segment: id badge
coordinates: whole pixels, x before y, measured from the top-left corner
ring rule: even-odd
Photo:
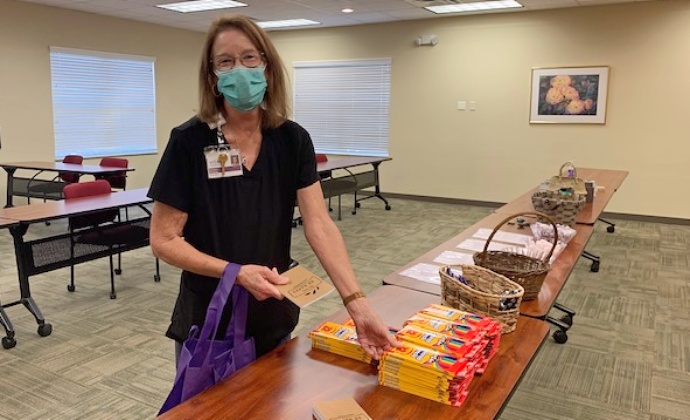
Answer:
[[[204,149],[204,153],[206,162],[208,179],[215,179],[239,176],[243,175],[243,171],[241,163],[241,157],[238,149],[233,149],[225,145],[220,145],[218,146],[209,146]]]

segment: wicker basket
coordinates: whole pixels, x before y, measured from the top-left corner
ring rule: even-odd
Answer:
[[[572,162],[565,162],[561,167],[558,174],[550,179],[548,185],[548,190],[557,191],[561,189],[568,188],[573,189],[577,194],[586,195],[587,193],[584,180],[577,177],[577,170]],[[573,176],[563,176],[563,170],[573,170]]]
[[[486,241],[483,251],[474,254],[473,258],[476,265],[486,268],[503,275],[522,286],[524,290],[523,300],[531,300],[537,297],[541,289],[544,280],[550,269],[549,261],[558,242],[558,232],[556,224],[546,214],[531,212],[523,212],[508,217],[496,226]],[[488,251],[489,244],[496,233],[501,227],[512,219],[524,215],[535,215],[548,221],[552,226],[555,232],[551,249],[543,260],[509,251]]]
[[[559,191],[544,190],[535,192],[532,196],[532,202],[536,211],[546,214],[556,223],[570,226],[574,225],[577,218],[580,212],[586,203],[586,196],[575,193],[565,194]],[[539,221],[543,223],[548,223],[548,220],[540,216]]]
[[[471,265],[455,265],[453,266],[443,266],[439,271],[441,279],[442,300],[445,304],[457,309],[469,312],[488,316],[494,319],[502,325],[502,333],[508,333],[515,330],[519,313],[519,306],[524,292],[523,287],[504,276],[482,267]],[[467,285],[452,277],[446,272],[446,268],[461,268],[463,277],[467,282]]]

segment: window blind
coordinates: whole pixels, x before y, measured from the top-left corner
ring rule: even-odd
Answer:
[[[294,120],[308,130],[312,138],[317,153],[388,157],[390,101],[390,81],[391,59],[373,59],[371,60],[357,60],[310,62],[293,62],[293,100]]]
[[[55,157],[57,161],[69,154],[77,154],[86,157],[95,157],[149,154],[157,152],[155,116],[155,89],[154,58],[150,57],[117,54],[51,47],[50,54],[55,146]]]

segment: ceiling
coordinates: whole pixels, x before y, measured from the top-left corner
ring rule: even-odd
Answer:
[[[158,4],[176,2],[182,0],[20,0],[27,2],[77,10],[85,12],[141,21],[202,32],[206,31],[211,21],[217,16],[231,12],[244,14],[258,21],[268,21],[300,18],[314,20],[322,24],[311,28],[346,26],[396,21],[424,19],[452,16],[435,14],[426,10],[422,6],[473,2],[479,0],[238,0],[249,5],[247,7],[192,13],[181,13],[154,7]],[[558,8],[581,7],[655,0],[518,0],[524,7],[520,9],[511,9],[494,13],[511,13]],[[353,8],[354,12],[347,14],[340,11],[344,8]]]

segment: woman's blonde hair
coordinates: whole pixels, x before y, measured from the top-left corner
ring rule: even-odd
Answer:
[[[216,19],[210,26],[204,45],[200,62],[199,79],[199,96],[200,104],[198,116],[202,121],[215,124],[218,113],[222,111],[224,99],[218,92],[216,87],[217,79],[213,69],[212,58],[213,46],[218,35],[227,29],[236,29],[244,33],[263,55],[266,63],[266,73],[267,87],[262,106],[264,112],[261,124],[266,128],[274,128],[280,125],[287,119],[288,111],[286,79],[286,71],[282,61],[268,35],[253,21],[245,16],[237,15],[228,15]]]

